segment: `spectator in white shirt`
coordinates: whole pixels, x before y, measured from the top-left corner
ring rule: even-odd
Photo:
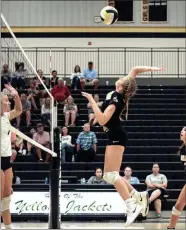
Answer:
[[[44,123],[48,123],[49,125],[51,124],[50,120],[51,114],[51,101],[49,97],[45,99],[44,103],[41,108],[41,112],[42,122]]]
[[[69,125],[69,121],[71,121],[70,127],[71,125],[72,127],[75,126],[75,123],[77,115],[78,110],[77,106],[74,102],[74,101],[73,97],[69,96],[67,99],[65,104],[64,107],[63,111],[65,116],[65,126],[68,127]]]
[[[67,127],[63,127],[62,129],[61,146],[61,153],[62,153],[61,157],[62,163],[68,162],[72,162],[72,158],[74,150],[75,144],[74,140],[72,136],[68,134],[68,129]]]
[[[71,84],[73,89],[78,90],[76,89],[80,89],[80,80],[82,76],[81,70],[79,65],[76,65],[74,69],[74,72],[72,74],[70,80],[71,78]]]
[[[94,112],[92,108],[92,106],[89,102],[87,105],[88,111],[89,123],[90,125],[94,125],[98,122],[97,121],[95,118]],[[94,96],[95,103],[96,102],[98,107],[101,108],[101,107],[103,103],[103,101],[99,101],[99,96],[100,95],[96,94]]]
[[[147,176],[145,181],[147,186],[147,188],[149,195],[149,202],[150,204],[153,200],[154,201],[154,205],[156,212],[156,216],[157,218],[161,218],[161,200],[163,197],[165,193],[166,187],[167,189],[167,184],[168,182],[166,176],[163,174],[159,174],[160,168],[158,163],[154,163],[152,169],[152,171],[153,173]]]

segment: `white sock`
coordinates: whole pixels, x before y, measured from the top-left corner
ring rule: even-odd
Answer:
[[[135,189],[133,189],[130,194],[130,195],[136,199],[137,201],[140,197],[140,193]]]
[[[134,203],[134,200],[131,198],[127,198],[129,199],[125,200],[126,205],[127,204]]]
[[[10,224],[8,225],[4,225],[5,227],[5,229],[12,229],[12,225]]]

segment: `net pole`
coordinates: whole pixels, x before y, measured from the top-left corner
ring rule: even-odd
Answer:
[[[60,174],[61,170],[60,157],[60,130],[59,128],[55,128],[53,134],[54,132],[54,150],[56,151],[57,155],[57,157],[53,158],[52,161],[50,171],[49,189],[50,195],[50,202],[49,221],[49,229],[60,229],[61,219],[60,207],[60,203],[61,183],[61,179]]]

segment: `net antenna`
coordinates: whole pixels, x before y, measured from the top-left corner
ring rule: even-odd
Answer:
[[[5,65],[3,64],[8,64],[9,68],[12,70],[16,69],[15,68],[15,64],[16,62],[20,62],[24,63],[25,77],[28,78],[34,78],[36,75],[43,87],[46,91],[51,100],[51,131],[50,129],[51,136],[50,134],[51,139],[52,151],[54,151],[53,141],[54,135],[54,128],[57,127],[57,103],[55,102],[53,97],[49,90],[46,86],[41,78],[38,74],[35,68],[32,63],[28,57],[29,53],[27,54],[20,44],[2,13],[1,14],[1,28],[2,38],[3,36],[1,43],[1,66]]]

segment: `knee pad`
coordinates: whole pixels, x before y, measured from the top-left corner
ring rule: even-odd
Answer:
[[[176,209],[174,205],[172,209],[172,214],[176,216],[180,216],[181,214],[181,212]]]
[[[5,211],[9,209],[10,209],[10,205],[11,197],[9,196],[10,197],[3,198],[1,204],[1,211]]]
[[[119,178],[120,180],[120,177],[119,172],[114,171],[112,172],[105,172],[103,176],[103,179],[107,182],[111,184],[114,184]]]

